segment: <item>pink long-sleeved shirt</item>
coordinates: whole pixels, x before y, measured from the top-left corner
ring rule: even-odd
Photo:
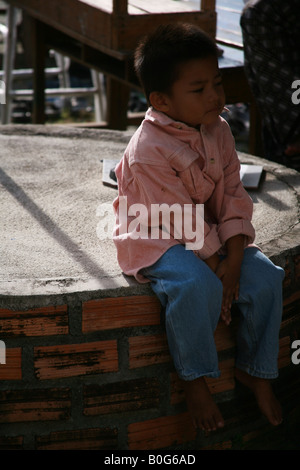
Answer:
[[[204,204],[204,244],[193,252],[203,260],[218,252],[224,252],[226,240],[238,234],[245,234],[245,246],[254,241],[255,232],[251,222],[253,207],[252,201],[240,180],[240,164],[235,148],[235,143],[227,122],[221,117],[212,125],[207,126],[201,125],[200,131],[183,123],[174,121],[164,114],[149,108],[143,122],[131,139],[120,162],[115,170],[118,181],[119,193],[113,204],[116,216],[116,220],[113,239],[116,247],[119,265],[125,274],[134,276],[140,282],[148,282],[139,272],[143,268],[151,265],[160,258],[165,251],[175,244],[181,243],[187,246],[188,240],[183,229],[180,237],[175,236],[171,229],[171,235],[164,239],[161,230],[159,238],[137,235],[141,229],[141,225],[149,223],[152,204],[180,205],[183,209],[186,204],[193,209],[194,224],[197,220],[195,209],[198,204]],[[133,204],[143,204],[149,219],[142,218]],[[124,200],[128,209],[132,207],[132,215],[124,217]]]

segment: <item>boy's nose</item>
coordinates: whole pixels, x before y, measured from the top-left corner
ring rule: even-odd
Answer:
[[[211,102],[214,101],[218,102],[219,100],[219,94],[217,90],[213,87],[211,87],[209,94],[209,99]]]

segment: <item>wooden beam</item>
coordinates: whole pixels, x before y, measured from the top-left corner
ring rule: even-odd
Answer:
[[[206,11],[215,11],[215,0],[201,0],[201,10]]]
[[[126,16],[128,13],[128,0],[113,0],[113,15],[116,16]]]
[[[177,22],[185,22],[195,24],[200,27],[211,37],[215,40],[216,34],[216,13],[205,11],[207,12],[189,11],[191,12],[173,13],[163,13],[139,15],[128,15],[125,20],[115,21],[113,31],[113,49],[117,50],[130,52],[135,49],[140,39],[146,34],[152,31],[159,25]]]

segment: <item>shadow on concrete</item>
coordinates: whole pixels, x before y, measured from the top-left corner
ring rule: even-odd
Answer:
[[[0,182],[3,186],[24,208],[40,225],[62,248],[68,252],[77,263],[81,264],[84,269],[94,278],[96,273],[99,273],[99,279],[106,274],[100,266],[91,259],[91,257],[80,247],[46,214],[5,171],[0,168]],[[110,283],[114,283],[113,278]]]

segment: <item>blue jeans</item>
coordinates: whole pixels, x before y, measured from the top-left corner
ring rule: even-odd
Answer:
[[[179,377],[185,380],[193,380],[201,376],[212,377],[219,377],[218,356],[214,339],[214,333],[220,317],[222,301],[222,283],[211,269],[191,251],[185,249],[184,245],[176,245],[171,248],[153,265],[142,270],[143,275],[151,281],[152,288],[165,308],[166,331],[170,352]],[[253,376],[270,379],[278,377],[278,369],[277,365],[279,344],[279,332],[282,315],[282,283],[284,276],[283,269],[274,265],[261,251],[254,247],[245,248],[241,270],[239,296],[237,303],[241,314],[238,329],[236,366]]]

